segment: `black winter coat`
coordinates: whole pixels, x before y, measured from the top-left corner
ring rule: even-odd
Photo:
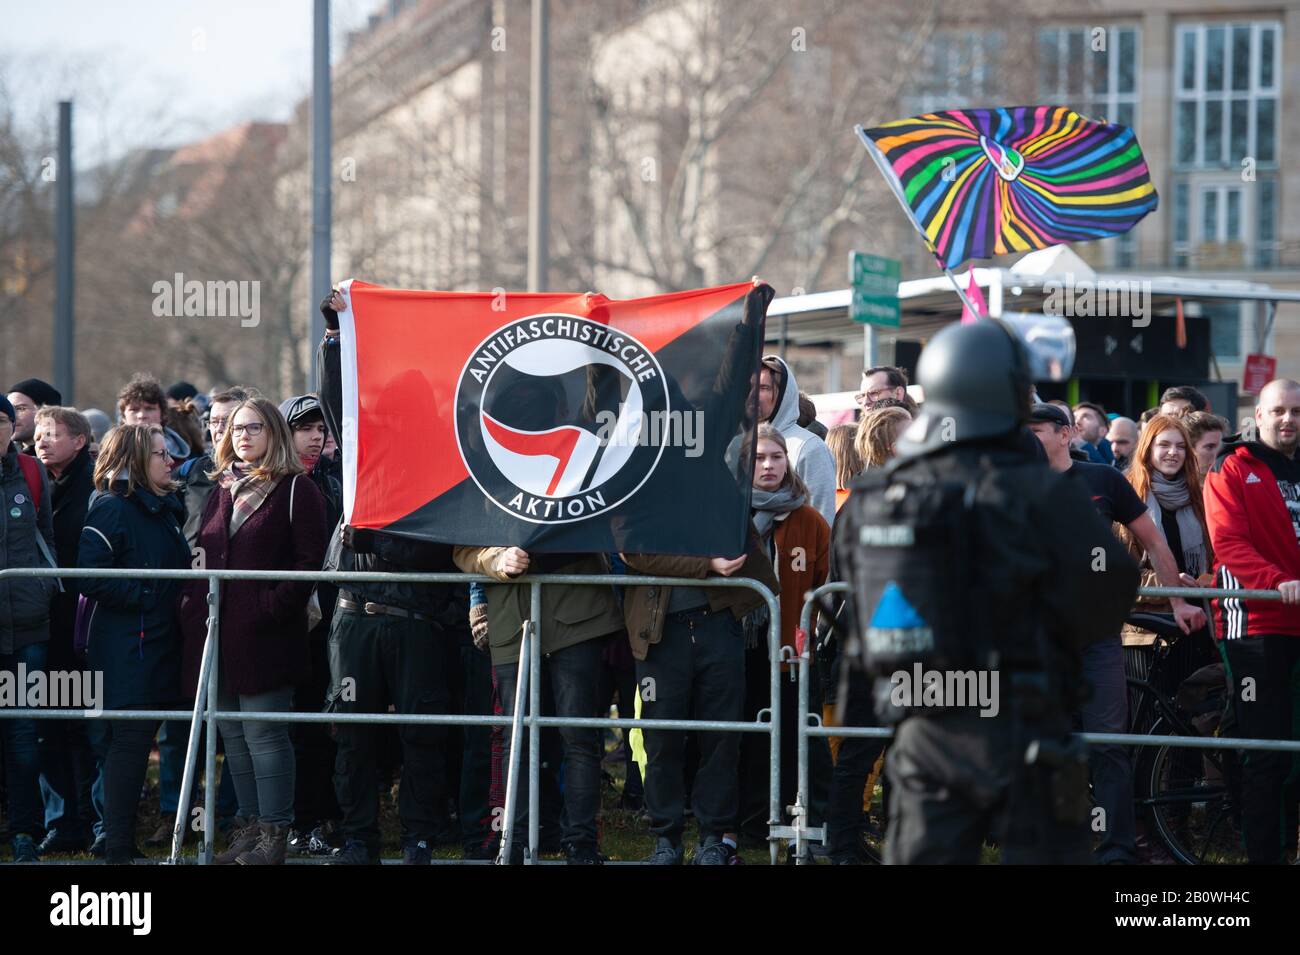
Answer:
[[[19,452],[13,444],[0,457],[0,569],[50,567],[37,542],[37,534],[42,536],[50,553],[55,555],[50,488],[44,466],[36,462],[40,472],[41,486],[39,510],[33,500],[31,490],[18,461]],[[57,577],[0,579],[0,655],[12,654],[21,648],[48,640],[51,601],[58,588]]]
[[[87,448],[83,448],[57,478],[51,480],[54,534],[58,564],[62,567],[78,567],[79,543],[93,492],[93,461]],[[78,580],[65,579],[63,592],[56,594],[51,612],[50,639],[47,664],[50,669],[76,669],[80,663],[74,659],[72,644],[78,598]]]
[[[140,568],[140,575],[127,579],[79,579],[80,592],[97,601],[89,627],[88,666],[104,673],[104,708],[169,705],[181,701],[181,636],[177,612],[181,581],[156,579],[147,572],[155,569],[189,569],[191,555],[182,530],[184,507],[175,495],[160,496],[141,488],[127,495],[125,482],[116,482],[111,493],[97,495],[90,508],[79,543],[78,566],[85,568]]]

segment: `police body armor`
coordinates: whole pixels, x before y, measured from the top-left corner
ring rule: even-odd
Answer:
[[[896,676],[976,672],[1000,674],[1002,694],[1032,678],[1042,699],[1068,706],[1069,659],[1049,632],[1042,582],[1052,568],[1047,554],[1036,544],[1042,529],[1034,527],[1034,505],[1044,482],[1055,480],[1051,473],[1006,442],[975,447],[955,447],[900,460],[860,476],[837,521],[836,560],[851,588],[857,632],[846,648],[847,659],[876,679],[876,709],[880,719],[894,722],[912,713],[941,711],[954,701],[920,697],[916,680],[909,681],[916,699],[889,699],[885,681]]]

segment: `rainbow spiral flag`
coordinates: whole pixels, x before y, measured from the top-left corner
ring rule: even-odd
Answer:
[[[1030,106],[991,109],[949,110],[890,122],[872,129],[856,129],[943,269],[954,268],[969,260],[1038,249],[1060,243],[1100,239],[1124,233],[1157,207],[1158,198],[1144,157],[1131,127],[1091,120],[1064,106]]]

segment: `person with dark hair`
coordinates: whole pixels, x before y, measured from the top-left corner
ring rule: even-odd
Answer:
[[[204,455],[204,430],[201,418],[192,398],[186,398],[176,402],[170,400],[163,417],[166,428],[178,434],[189,447],[188,460]]]
[[[1186,428],[1199,473],[1203,479],[1213,466],[1224,441],[1230,430],[1229,422],[1214,413],[1197,411],[1188,413],[1183,418],[1183,424]]]
[[[314,571],[322,567],[328,536],[324,498],[304,472],[287,422],[273,403],[259,396],[239,404],[217,450],[209,476],[218,482],[204,509],[197,540],[209,569]],[[314,586],[308,581],[230,580],[221,588],[218,705],[222,711],[281,712],[293,709],[293,687],[310,676],[307,605]],[[296,766],[287,723],[224,719],[218,723],[239,803],[238,826],[216,864],[283,865],[294,806]],[[207,633],[207,584],[202,580],[186,582],[180,607],[184,637],[183,684],[187,693],[196,691]]]
[[[16,412],[9,400],[0,396],[0,500],[5,505],[0,514],[0,568],[39,568],[56,566],[51,498],[46,470],[36,458],[23,454],[12,441]],[[30,577],[0,581],[0,670],[16,674],[21,666],[33,674],[45,670],[52,600],[60,585],[55,577]],[[0,719],[0,738],[4,743],[4,764],[7,781],[9,827],[15,862],[36,862],[37,856],[36,838],[42,831],[42,806],[39,785],[38,730],[34,719]]]
[[[352,582],[340,588],[329,638],[331,685],[327,710],[334,712],[386,712],[390,702],[398,713],[445,713],[450,707],[449,681],[439,640],[445,640],[449,624],[464,617],[464,585]],[[378,864],[380,843],[376,741],[380,727],[348,723],[338,724],[335,787],[342,814],[341,829],[346,844],[332,857],[332,863],[353,865]],[[447,777],[443,748],[446,734],[442,727],[409,725],[399,727],[402,753],[402,778],[398,804],[404,863],[431,864],[431,849],[439,829],[438,806],[446,801]],[[337,557],[332,550],[328,568],[346,571],[397,573],[403,571],[456,572],[451,547],[343,525]],[[320,305],[327,329],[318,351],[321,407],[332,435],[341,443],[342,387],[339,310],[347,307],[342,293],[335,289]]]
[[[297,770],[293,828],[288,839],[288,850],[297,854],[322,854],[332,848],[331,840],[339,819],[339,806],[332,786],[336,749],[328,725],[309,723],[293,725],[292,732]],[[328,431],[317,395],[309,394],[288,398],[279,407],[290,428],[298,458],[325,501],[325,536],[333,533],[342,516],[342,491],[340,482],[322,467],[322,451]],[[327,643],[337,595],[337,585],[320,581],[309,610],[312,623],[308,638],[311,676],[295,687],[294,706],[300,712],[320,712],[327,696],[330,682]]]
[[[861,409],[868,410],[878,402],[888,399],[894,399],[914,417],[919,407],[907,392],[908,376],[904,369],[894,366],[876,366],[863,371],[860,389],[854,396],[855,401]]]
[[[128,424],[160,425],[168,444],[168,451],[174,462],[182,462],[190,458],[191,450],[189,443],[173,429],[166,427],[163,418],[164,410],[167,406],[167,399],[157,378],[143,373],[136,373],[118,394],[117,407],[119,421]]]
[[[1112,465],[1114,461],[1114,455],[1106,438],[1109,425],[1109,419],[1103,407],[1095,402],[1082,401],[1078,403],[1071,409],[1077,435],[1078,447],[1085,452],[1089,461],[1093,463]]]
[[[184,510],[172,490],[170,458],[162,428],[157,425],[119,425],[107,434],[94,468],[95,495],[77,548],[79,568],[132,568],[141,574],[130,578],[77,578],[80,592],[96,602],[89,626],[88,662],[91,669],[103,672],[104,709],[170,709],[182,705],[180,631],[175,608],[181,582],[150,576],[151,569],[188,569],[191,557],[180,526]],[[130,864],[134,855],[136,812],[153,738],[160,724],[153,721],[113,720],[102,726],[96,745],[103,767],[105,853],[108,864]]]
[[[794,649],[804,594],[825,583],[829,570],[830,526],[808,502],[807,486],[789,464],[785,439],[773,425],[759,425],[755,434],[752,500],[752,516],[762,550],[776,573],[782,594],[799,596],[781,602],[780,639],[783,646]],[[765,836],[769,809],[766,782],[769,777],[769,750],[764,739],[752,734],[741,740],[740,771],[740,826],[742,831]],[[744,719],[756,719],[759,711],[770,705],[769,616],[765,603],[743,618],[746,642]],[[781,682],[782,745],[781,778],[782,805],[790,805],[795,798],[796,728],[799,712],[798,685],[787,680]],[[824,738],[809,739],[810,778],[809,824],[819,826],[825,813],[831,770],[830,750]],[[810,697],[810,712],[821,715],[820,695],[815,689]]]
[[[1173,415],[1182,414],[1191,411],[1211,411],[1209,400],[1201,391],[1191,386],[1175,386],[1166,389],[1160,397],[1159,410],[1160,414]]]
[[[1069,456],[1073,431],[1067,411],[1052,404],[1033,404],[1029,418],[1031,427],[1046,452],[1050,468],[1082,482],[1103,519],[1123,526],[1146,554],[1161,586],[1182,587],[1177,563],[1166,540],[1142,500],[1119,471],[1109,466],[1074,460]],[[1105,810],[1107,822],[1097,854],[1099,862],[1132,864],[1137,861],[1136,824],[1133,801],[1133,766],[1123,745],[1096,745],[1089,747],[1089,764],[1097,803]],[[1083,649],[1083,676],[1092,688],[1092,696],[1080,706],[1079,719],[1085,732],[1123,733],[1128,731],[1128,704],[1122,636],[1117,630],[1111,637],[1093,643]],[[1170,599],[1174,619],[1184,633],[1193,633],[1205,624],[1205,613],[1183,598]]]
[[[199,393],[197,388],[192,384],[183,380],[174,383],[167,388],[165,393],[169,407],[180,407],[184,401],[195,398]]]
[[[95,760],[85,720],[44,720],[40,740],[41,790],[45,808],[46,837],[39,847],[42,854],[83,851],[96,821],[91,792],[96,773]],[[35,451],[50,477],[53,529],[59,566],[76,567],[79,541],[93,490],[93,462],[88,448],[92,437],[89,421],[74,409],[47,405],[36,412]],[[67,586],[54,596],[46,664],[51,670],[74,672],[85,668],[73,646],[78,597],[74,587]]]
[[[801,391],[799,395],[799,413],[798,422],[799,426],[805,428],[824,440],[827,435],[827,428],[817,420],[817,412],[815,404],[807,394]]]
[[[835,461],[823,439],[798,424],[799,412],[798,385],[790,366],[776,355],[763,357],[758,379],[758,423],[771,422],[783,435],[788,443],[791,464],[809,489],[810,502],[830,525],[835,515]]]
[[[656,692],[640,699],[642,719],[688,719],[737,721],[742,719],[745,693],[745,617],[764,603],[756,592],[747,588],[697,588],[689,583],[715,576],[753,578],[775,593],[781,588],[751,524],[745,552],[737,557],[688,557],[623,553],[621,557],[631,573],[682,578],[682,586],[629,586],[625,591],[623,610],[639,686],[653,686]],[[739,861],[734,843],[739,809],[738,779],[740,732],[703,732],[696,735],[698,766],[690,792],[701,841],[694,858],[694,864],[729,865]],[[642,729],[646,760],[643,796],[656,846],[646,861],[655,865],[681,865],[684,861],[686,733],[648,728]]]
[[[17,383],[10,388],[7,397],[15,412],[14,432],[13,439],[26,454],[34,454],[34,415],[39,408],[49,405],[62,406],[61,392],[40,379],[30,378]]]

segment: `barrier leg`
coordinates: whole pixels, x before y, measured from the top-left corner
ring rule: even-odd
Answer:
[[[514,822],[516,813],[520,758],[518,742],[522,737],[524,692],[530,681],[530,649],[533,641],[531,635],[532,621],[525,621],[522,633],[511,730],[510,758],[508,767],[502,839],[496,864],[509,864],[515,833]]]
[[[217,727],[215,715],[217,707],[219,664],[219,578],[211,577],[209,584],[209,639],[211,646],[211,664],[207,676],[206,707],[206,731],[204,815],[204,847],[201,856],[202,864],[211,864],[215,851],[216,809],[216,763]]]
[[[536,864],[539,842],[540,814],[540,772],[541,728],[537,721],[541,713],[541,584],[535,581],[530,584],[530,611],[533,639],[529,649],[532,678],[529,685],[530,702],[528,710],[530,747],[529,774],[529,849],[525,859],[525,865]]]
[[[768,636],[770,665],[770,710],[769,809],[769,847],[771,864],[776,865],[778,861],[779,845],[773,829],[782,824],[780,789],[780,737],[781,715],[780,689],[781,661],[780,609],[779,598],[773,597],[769,600],[770,623]]]
[[[202,715],[207,698],[208,677],[213,665],[213,653],[217,641],[218,580],[210,577],[208,600],[210,608],[206,637],[196,691],[196,698],[192,713],[176,819],[172,835],[172,846],[168,864],[175,864],[178,860],[186,827],[191,824],[188,813],[197,765],[198,743]],[[211,820],[205,817],[203,828],[205,835]]]

